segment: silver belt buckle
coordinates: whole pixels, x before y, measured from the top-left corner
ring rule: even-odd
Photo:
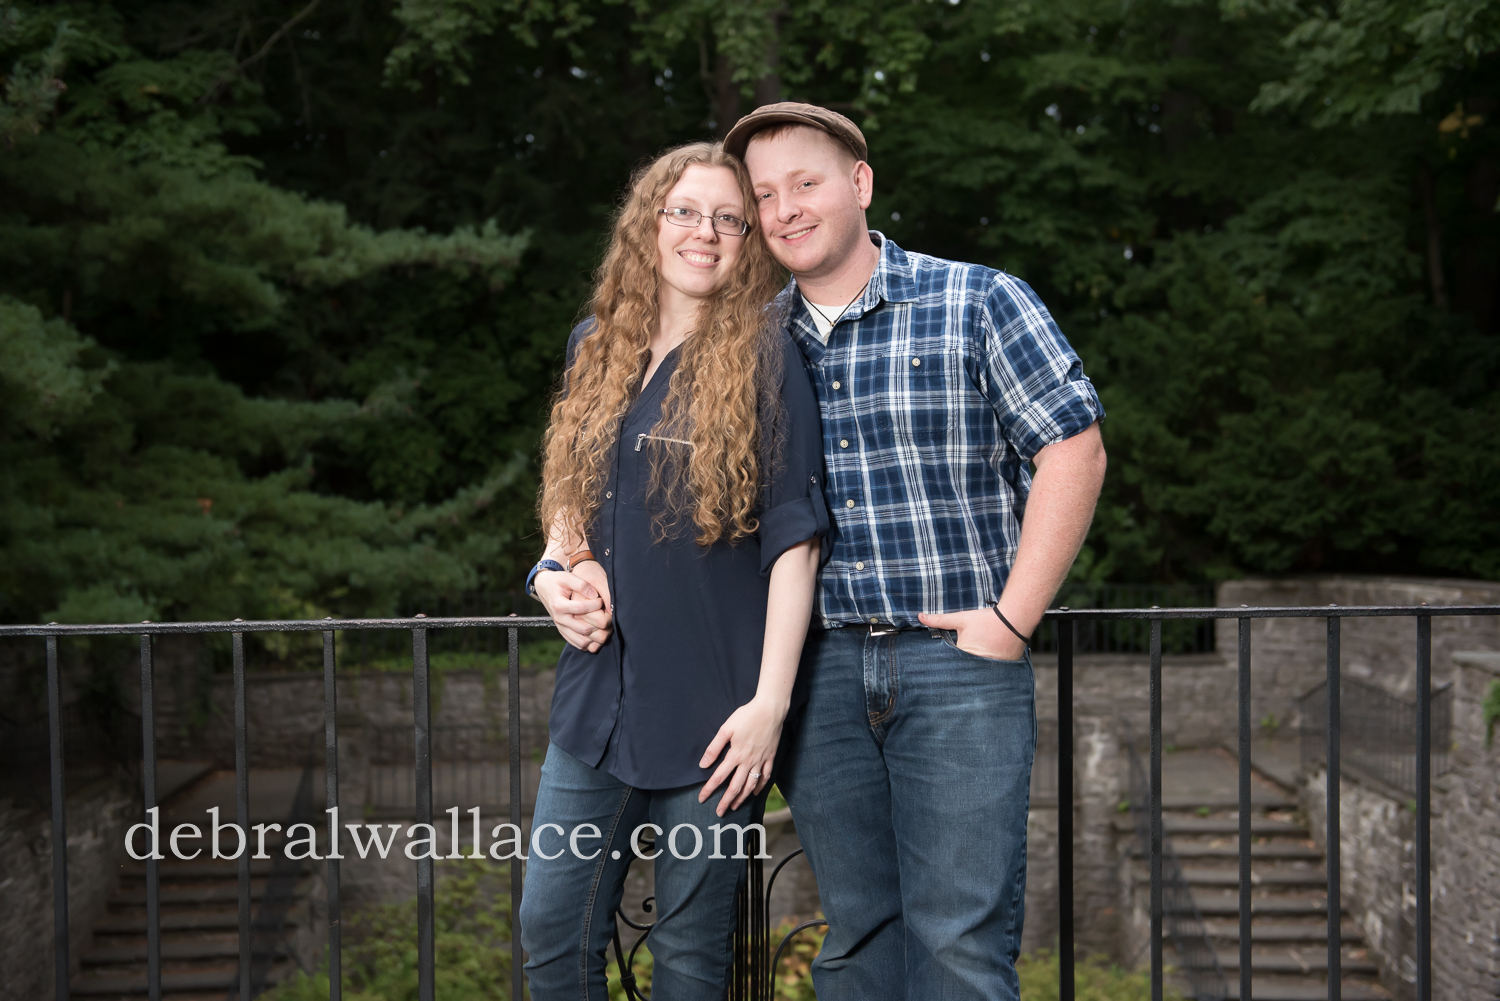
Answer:
[[[869,635],[874,636],[881,636],[895,634],[901,632],[900,628],[892,623],[881,624],[879,623],[872,623],[869,627]]]

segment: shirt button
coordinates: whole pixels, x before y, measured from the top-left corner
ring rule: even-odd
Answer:
[[[607,557],[611,555],[611,550],[607,547],[604,551],[604,555]]]
[[[840,439],[840,446],[844,448],[848,447],[849,443],[847,439]]]
[[[879,619],[873,616],[870,620],[870,624],[875,625],[879,625]]]
[[[865,567],[865,563],[862,561],[860,561],[855,564],[855,568],[858,570],[863,570]]]
[[[846,502],[846,508],[851,508],[851,509],[855,507],[855,501],[852,499],[847,499]]]
[[[612,491],[607,491],[605,497],[606,495],[606,499],[612,499]]]
[[[921,363],[920,358],[913,358],[912,363],[913,367],[919,367]]]
[[[837,390],[841,388],[841,382],[836,380],[831,383],[833,389]]]

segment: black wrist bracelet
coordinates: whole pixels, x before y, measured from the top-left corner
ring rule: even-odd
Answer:
[[[996,615],[1000,620],[1013,634],[1019,638],[1029,647],[1031,638],[1021,633],[1003,614],[1000,610],[997,604],[992,607]]]

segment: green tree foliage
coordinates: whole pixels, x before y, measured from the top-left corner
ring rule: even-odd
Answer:
[[[348,220],[346,208],[266,183],[252,158],[228,151],[224,137],[252,135],[275,117],[252,84],[231,74],[230,53],[189,50],[169,58],[151,59],[132,46],[126,19],[110,9],[52,7],[44,11],[6,10],[3,21],[16,66],[7,89],[11,148],[0,159],[0,355],[6,392],[0,404],[2,599],[7,617],[75,620],[319,613],[387,608],[406,592],[474,589],[525,523],[492,503],[518,486],[523,507],[526,440],[513,438],[451,471],[437,454],[443,429],[411,406],[431,376],[422,358],[467,310],[471,319],[492,309],[526,243],[486,220],[437,237],[418,229],[375,230]],[[474,410],[488,394],[518,393],[502,379],[449,406]],[[70,83],[55,112],[42,97],[64,92],[46,82],[61,70],[64,51]],[[331,483],[343,467],[358,472],[355,483]],[[38,55],[27,54],[27,39],[51,41]]]
[[[510,897],[503,889],[508,883],[509,866],[474,860],[459,862],[439,862],[436,866],[434,947],[437,995],[447,1001],[503,1001],[510,997]],[[344,929],[342,996],[350,1001],[418,1001],[417,901],[370,906],[353,912]],[[299,973],[262,996],[268,1001],[325,1001],[329,996],[329,974],[326,969],[314,975]]]
[[[393,6],[359,0],[124,0],[3,8],[0,65],[9,66],[0,110],[0,450],[0,599],[6,619],[342,613],[391,609],[411,594],[511,587],[538,546],[531,514],[535,448],[566,334],[582,304],[612,206],[632,168],[664,146],[724,130],[739,112],[779,96],[813,100],[854,114],[868,132],[877,179],[872,220],[907,248],[1003,267],[1035,285],[1079,349],[1107,404],[1111,476],[1078,576],[1090,579],[1207,580],[1243,573],[1336,570],[1500,576],[1500,356],[1496,24],[1492,6],[1466,0],[1365,0],[1335,6],[1256,0],[834,2],[776,5],[750,0],[401,0]]]

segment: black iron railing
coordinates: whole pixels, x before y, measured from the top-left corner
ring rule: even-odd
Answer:
[[[61,714],[62,734],[69,750],[66,779],[73,784],[108,775],[122,778],[132,785],[138,785],[139,779],[133,748],[139,741],[141,725],[139,716],[117,707],[75,702],[63,707]],[[47,808],[50,797],[48,770],[50,736],[48,716],[18,720],[0,713],[0,786],[0,798]]]
[[[1151,876],[1150,937],[1151,993],[1159,1001],[1163,991],[1164,867],[1162,808],[1162,631],[1176,622],[1238,621],[1238,690],[1240,997],[1251,998],[1251,622],[1260,618],[1324,618],[1327,626],[1327,693],[1326,697],[1328,997],[1339,998],[1341,978],[1340,769],[1341,724],[1340,627],[1344,618],[1404,617],[1415,618],[1415,707],[1412,755],[1415,792],[1416,1000],[1431,1000],[1431,802],[1433,695],[1431,680],[1432,618],[1436,616],[1490,616],[1500,614],[1500,606],[1399,606],[1082,609],[1059,608],[1046,613],[1055,626],[1058,657],[1057,794],[1059,805],[1060,1001],[1074,1001],[1073,809],[1073,668],[1079,630],[1113,620],[1144,623],[1149,655],[1149,737],[1147,836]],[[244,636],[248,633],[322,633],[327,808],[339,806],[335,635],[396,630],[409,633],[412,657],[414,806],[417,822],[432,824],[433,806],[430,639],[436,631],[505,629],[508,665],[509,810],[512,823],[522,824],[519,640],[522,630],[550,627],[546,618],[516,616],[432,619],[419,616],[401,619],[0,626],[0,637],[36,637],[45,642],[52,846],[66,846],[64,718],[57,639],[69,636],[134,635],[140,638],[142,804],[146,812],[158,807],[153,649],[154,637],[177,634],[228,634],[232,637],[237,823],[249,834]],[[434,1001],[434,888],[432,859],[417,860],[418,1001]],[[53,849],[55,995],[61,1001],[70,997],[67,852]],[[146,858],[147,929],[147,994],[152,1001],[161,999],[159,876],[156,860]],[[338,860],[327,859],[330,1001],[342,1001]],[[250,998],[252,960],[249,852],[239,856],[240,998]],[[519,935],[512,934],[512,997],[522,998],[523,967]],[[522,871],[511,865],[512,929],[519,928]],[[753,981],[769,992],[774,966]]]
[[[1216,599],[1213,585],[1086,584],[1070,583],[1063,585],[1053,603],[1056,609],[1125,610],[1147,608],[1187,608],[1211,605]],[[1150,630],[1147,621],[1117,617],[1075,620],[1075,652],[1081,654],[1110,653],[1147,654],[1150,646]],[[1215,630],[1212,620],[1169,620],[1163,623],[1162,640],[1163,652],[1172,655],[1211,653],[1215,651]],[[1051,630],[1040,630],[1034,640],[1034,651],[1048,653],[1057,652],[1057,634]]]
[[[1342,765],[1346,772],[1373,779],[1410,796],[1416,794],[1416,740],[1418,705],[1416,698],[1404,699],[1366,681],[1345,677],[1340,679]],[[1325,762],[1327,739],[1327,682],[1321,682],[1298,698],[1301,761],[1304,768]],[[1432,778],[1448,772],[1452,724],[1453,689],[1451,683],[1435,687],[1430,698],[1430,737]]]
[[[304,862],[290,858],[284,850],[274,854],[270,872],[264,886],[259,907],[255,909],[251,920],[249,954],[249,988],[245,988],[242,981],[230,987],[227,1001],[256,997],[268,987],[271,971],[277,960],[291,952],[287,947],[286,920],[294,900],[297,884],[304,874]],[[312,781],[313,769],[310,763],[303,767],[290,810],[282,825],[284,839],[294,824],[314,823]]]
[[[482,725],[434,726],[431,733],[432,775],[431,788],[435,807],[440,811],[454,806],[479,807],[486,813],[502,811],[508,800],[507,786],[510,772],[507,752],[508,736],[503,728]],[[372,727],[370,739],[366,809],[376,816],[410,816],[415,806],[415,782],[414,778],[415,740],[411,727]],[[533,805],[525,793],[534,792],[539,766],[530,760],[522,762],[523,811]],[[521,734],[533,747],[544,746],[545,732]]]
[[[1149,811],[1146,806],[1150,801],[1149,787],[1133,736],[1126,739],[1129,761],[1129,803],[1134,829],[1148,859],[1161,856],[1161,893],[1163,918],[1167,931],[1179,956],[1181,969],[1196,1001],[1223,1001],[1229,996],[1224,972],[1210,938],[1202,916],[1195,902],[1170,836],[1162,831],[1159,843],[1153,846]]]

